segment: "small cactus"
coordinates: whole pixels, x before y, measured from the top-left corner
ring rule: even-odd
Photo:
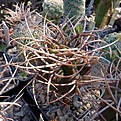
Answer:
[[[117,40],[118,39],[120,40],[114,44],[110,46],[112,52],[110,53],[109,54],[109,49],[107,48],[104,49],[104,52],[106,52],[104,56],[105,58],[111,61],[113,61],[114,59],[116,65],[118,61],[121,56],[121,33],[118,33],[114,32],[114,33],[107,35],[104,37],[104,41],[108,43],[109,44]]]
[[[57,20],[63,15],[64,11],[63,12],[63,7],[64,3],[63,5],[63,0],[44,0],[43,5],[43,13],[42,11],[43,15],[46,15],[47,13],[47,18],[51,20]]]
[[[64,14],[64,17],[68,16],[70,18],[75,17],[79,17],[85,14],[85,1],[87,0],[44,0],[43,5],[43,10],[42,14],[45,16],[47,12],[47,18],[51,20],[55,20],[57,22],[59,20],[60,16],[63,16]]]
[[[76,16],[80,17],[81,16],[85,14],[85,1],[87,0],[63,0],[64,2],[64,14],[66,17],[69,13],[69,18]]]

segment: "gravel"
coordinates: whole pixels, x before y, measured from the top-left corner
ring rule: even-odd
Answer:
[[[65,121],[82,121],[88,118],[95,113],[95,110],[99,108],[99,104],[97,104],[97,107],[95,107],[93,106],[97,103],[96,102],[92,102],[89,100],[95,100],[99,99],[95,96],[96,95],[91,93],[92,89],[90,92],[87,92],[86,88],[88,87],[86,86],[84,86],[80,88],[80,92],[82,91],[83,93],[81,97],[76,93],[71,94],[73,95],[67,95],[69,96],[53,103],[47,104],[46,91],[47,88],[46,85],[39,83],[35,83],[35,88],[36,99],[36,100],[40,107],[41,106],[45,113],[50,119],[50,120]],[[56,99],[56,96],[55,98],[54,93],[50,92],[50,93],[49,97],[51,101]],[[100,97],[101,91],[102,90],[93,90],[93,92],[97,93],[97,91]],[[30,85],[29,88],[31,91],[32,93],[32,88]],[[69,98],[69,100],[65,99],[68,98]],[[38,88],[36,88],[36,87],[40,87]]]
[[[0,105],[0,110],[7,119],[12,119],[14,121],[34,121],[34,120],[31,113],[30,109],[28,108],[28,104],[23,101],[23,99],[19,99],[16,103],[21,105],[21,107],[14,105],[11,106],[6,110],[5,111],[6,107],[10,106],[5,104],[4,105]]]

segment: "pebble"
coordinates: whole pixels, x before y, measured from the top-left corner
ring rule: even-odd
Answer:
[[[13,117],[14,117],[13,111],[14,113],[13,108],[13,106],[10,106],[12,107],[8,110],[7,111],[7,115],[12,118]]]
[[[83,109],[86,111],[88,109],[84,104]]]
[[[57,114],[58,116],[62,116],[63,115],[61,109],[59,109],[61,108],[57,109]]]
[[[56,113],[51,113],[48,111],[47,110],[46,114],[50,119],[54,119],[56,115],[54,114]]]
[[[80,109],[79,107],[78,112],[82,114],[84,113],[84,110],[81,108]]]
[[[81,105],[82,107],[82,102],[78,101],[73,101],[73,106],[78,109],[78,107],[79,109]]]
[[[20,109],[20,107],[16,106],[17,107],[13,110],[16,112],[18,112]]]
[[[24,116],[24,112],[22,111],[20,111],[14,114],[14,115],[19,117],[23,117]]]
[[[86,105],[87,108],[90,108],[91,106],[88,102]]]
[[[41,107],[43,108],[44,107],[45,112],[46,110],[46,115],[52,120],[63,121],[84,121],[85,119],[84,120],[82,119],[82,115],[87,111],[88,113],[89,108],[91,108],[92,103],[88,100],[93,99],[97,99],[97,98],[93,93],[92,95],[90,90],[90,92],[88,92],[85,90],[89,87],[86,87],[86,89],[83,87],[81,87],[80,90],[82,96],[81,97],[77,94],[74,94],[72,98],[70,98],[70,102],[65,105],[63,104],[59,101],[53,103],[49,105],[45,105]],[[41,105],[43,101],[43,104],[46,104],[46,97],[43,92],[42,90],[40,93],[39,89],[38,96],[40,101],[41,99],[40,103]],[[49,96],[50,100],[50,101],[54,99],[53,95],[52,94],[51,92]],[[98,90],[96,90],[95,93],[99,94]],[[44,90],[44,88],[41,89]],[[37,94],[37,89],[36,92]]]
[[[73,101],[78,101],[79,99],[79,97],[76,93],[73,97]]]
[[[50,106],[49,109],[50,113],[54,113],[57,112],[58,106]]]
[[[75,121],[73,117],[70,117],[66,120],[69,121]]]
[[[100,96],[100,91],[99,90],[95,90],[95,94],[99,96]]]
[[[40,99],[43,105],[45,102],[45,98],[47,98],[43,95],[40,95]]]
[[[59,116],[59,121],[65,121],[64,117],[63,116]]]
[[[49,117],[51,118],[49,119],[54,119],[55,117],[55,113],[50,113]]]
[[[61,107],[61,111],[64,116],[66,114],[68,110],[67,109],[65,105],[62,109]]]
[[[68,114],[66,114],[63,116],[66,121],[69,117]]]
[[[29,115],[30,111],[29,113],[28,104],[26,102],[22,107],[21,111],[24,112],[25,115]]]
[[[31,119],[29,117],[25,116],[22,118],[22,121],[31,121]]]
[[[76,114],[78,116],[81,114],[77,111]]]

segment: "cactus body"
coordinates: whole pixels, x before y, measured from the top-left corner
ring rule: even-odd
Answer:
[[[47,18],[53,20],[59,19],[61,15],[62,17],[63,13],[63,0],[44,0],[43,5],[43,13],[44,15],[47,14]]]
[[[84,14],[85,14],[85,0],[63,0],[64,2],[64,14],[66,17],[69,13],[69,18],[70,18],[74,16],[78,16],[78,17]]]
[[[111,61],[115,61],[116,66],[117,65],[117,61],[118,63],[120,56],[121,58],[121,33],[114,33],[110,34],[104,37],[104,41],[105,41],[109,44],[117,40],[118,39],[120,40],[114,44],[110,46],[111,48],[112,54],[109,54],[109,49],[107,48],[104,49],[105,53],[106,52],[104,56],[105,58]],[[120,65],[121,67],[121,62]]]
[[[85,14],[85,1],[87,0],[44,0],[43,5],[43,14],[45,15],[47,12],[47,18],[51,20],[55,20],[57,21],[60,17],[60,16],[64,15],[66,17],[68,14],[69,16],[69,18],[74,17],[79,17]]]
[[[113,0],[101,0],[101,2],[100,2],[96,11],[95,22],[96,20],[96,26],[102,28],[106,27],[104,26],[107,25],[110,19],[110,15],[111,15],[113,8],[112,10],[113,6]]]

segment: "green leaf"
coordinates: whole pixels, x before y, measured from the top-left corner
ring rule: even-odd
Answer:
[[[25,72],[22,72],[18,74],[23,77],[27,77],[26,73]]]
[[[78,34],[82,33],[83,29],[82,25],[80,24],[74,28],[76,29],[75,30],[77,34]]]

